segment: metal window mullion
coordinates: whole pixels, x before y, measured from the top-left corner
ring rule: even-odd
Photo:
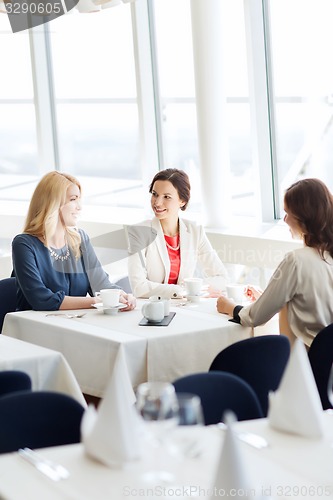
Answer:
[[[56,116],[56,101],[54,87],[53,67],[52,63],[51,44],[49,28],[49,24],[45,24],[45,41],[47,58],[47,64],[48,80],[49,84],[48,88],[50,101],[50,116],[52,124],[52,131],[53,143],[54,157],[55,169],[60,170],[60,163],[58,137],[57,123]]]
[[[258,176],[257,182],[259,189],[261,204],[261,218],[263,222],[271,222],[275,217],[274,195],[273,156],[271,128],[271,120],[272,116],[269,111],[270,101],[270,97],[268,85],[269,81],[267,70],[267,61],[266,52],[267,48],[265,36],[264,10],[262,0],[244,0],[245,27],[246,31],[249,84],[253,160]]]
[[[42,174],[53,169],[59,169],[59,163],[57,145],[55,119],[55,106],[53,92],[53,86],[48,39],[45,24],[29,30],[32,71],[33,79],[34,97],[39,158],[39,169]]]
[[[279,172],[277,166],[276,134],[275,105],[276,99],[274,89],[273,67],[272,62],[271,32],[270,23],[270,17],[269,0],[262,0],[264,33],[266,70],[267,93],[269,120],[271,155],[271,166],[273,189],[274,217],[276,219],[281,217],[280,184]]]
[[[137,100],[139,119],[140,151],[141,170],[144,188],[148,185],[156,171],[158,167],[159,161],[156,119],[155,108],[155,101],[151,49],[151,43],[149,31],[148,5],[147,1],[136,2],[131,5],[134,52],[136,76]],[[148,210],[148,200],[147,202],[147,212]]]
[[[154,0],[147,0],[147,8],[149,28],[149,33],[150,39],[152,80],[153,86],[155,110],[156,130],[158,156],[159,170],[166,168],[164,151],[163,130],[162,131],[163,123],[163,113],[159,82],[158,61],[157,50],[156,29],[154,7]]]

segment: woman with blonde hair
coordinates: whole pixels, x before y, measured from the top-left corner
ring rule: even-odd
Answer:
[[[88,235],[81,229],[77,229],[77,220],[81,210],[81,185],[76,178],[68,174],[53,171],[46,174],[39,182],[32,196],[23,232],[15,237],[12,244],[13,265],[18,287],[17,300],[18,298],[17,310],[25,310],[29,309],[40,310],[77,309],[89,308],[101,300],[94,296],[96,291],[107,288],[119,288],[110,282],[107,274],[103,269],[90,242]],[[135,299],[121,291],[120,300],[128,306],[122,310],[129,310],[135,308]]]

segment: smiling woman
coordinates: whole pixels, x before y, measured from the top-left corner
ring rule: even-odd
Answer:
[[[81,191],[78,185],[73,184],[68,187],[66,195],[66,203],[62,206],[60,210],[61,218],[65,226],[76,226],[77,221],[81,208],[80,200],[81,198]]]
[[[193,222],[179,217],[179,210],[184,211],[190,199],[190,183],[187,175],[183,170],[169,168],[158,172],[154,177],[150,185],[151,205],[155,218],[145,223],[156,236],[153,242],[139,254],[132,255],[129,259],[129,276],[133,292],[136,296],[145,297],[156,295],[166,298],[183,296],[182,282],[185,278],[189,278],[200,272],[206,280],[212,287],[211,292],[225,290],[227,274],[223,264],[209,242],[202,227]]]
[[[39,310],[78,309],[89,308],[101,300],[93,295],[98,291],[105,288],[120,288],[110,282],[97,257],[86,233],[76,227],[77,219],[81,209],[81,186],[78,180],[71,175],[53,171],[45,175],[38,184],[31,199],[23,234],[18,235],[14,238],[12,246],[14,272],[17,279],[18,289],[18,310],[32,309]],[[133,309],[136,301],[121,290],[120,301],[127,304],[123,311]]]

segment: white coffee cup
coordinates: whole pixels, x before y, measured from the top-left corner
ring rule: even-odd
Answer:
[[[245,286],[241,284],[237,284],[235,283],[233,284],[227,284],[226,287],[227,294],[228,298],[229,298],[233,300],[237,303],[241,304],[245,298]]]
[[[184,281],[186,291],[189,296],[193,296],[200,295],[202,287],[203,281],[201,278],[185,278]]]
[[[142,311],[141,309],[143,315],[148,321],[157,323],[162,321],[164,318],[164,305],[162,301],[163,300],[158,300],[154,301],[150,301],[146,302],[142,307]]]
[[[102,289],[98,294],[101,298],[104,307],[108,308],[115,307],[119,305],[120,289]]]
[[[101,10],[101,5],[97,5],[91,0],[81,0],[77,3],[76,7],[80,13],[88,13],[95,12]]]
[[[149,296],[149,301],[154,302],[159,301],[163,303],[164,307],[164,316],[168,316],[170,312],[170,301],[169,299],[165,299],[159,296],[151,296],[150,298]]]

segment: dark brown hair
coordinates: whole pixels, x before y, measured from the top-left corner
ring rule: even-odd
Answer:
[[[175,189],[177,190],[179,198],[184,202],[184,206],[180,207],[183,212],[186,208],[190,199],[190,190],[191,188],[188,175],[184,171],[177,169],[173,168],[169,168],[164,170],[159,171],[154,177],[150,185],[149,190],[150,194],[152,192],[154,183],[157,181],[167,181],[171,182]]]
[[[304,244],[317,249],[323,258],[326,250],[333,258],[333,196],[324,183],[318,179],[312,178],[308,178],[296,182],[289,187],[286,191],[284,199],[286,206],[298,222],[304,237]]]

